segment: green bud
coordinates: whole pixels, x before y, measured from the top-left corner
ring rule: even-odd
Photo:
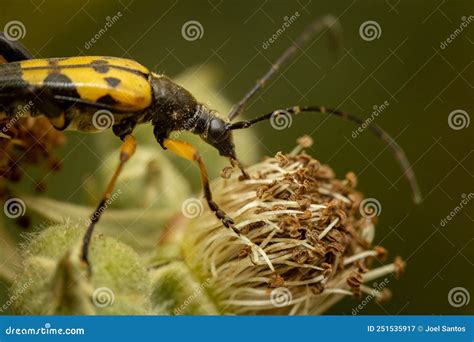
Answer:
[[[41,233],[33,237],[25,249],[22,271],[15,280],[10,292],[15,310],[17,313],[41,315],[48,314],[99,314],[103,315],[118,314],[149,314],[150,281],[148,274],[139,257],[130,247],[112,238],[99,235],[95,235],[90,243],[89,260],[93,271],[90,275],[86,265],[80,260],[80,248],[85,228],[64,224],[50,227]]]
[[[158,314],[175,315],[215,315],[219,313],[214,303],[213,303],[209,286],[209,279],[202,281],[197,280],[183,262],[173,262],[154,271],[152,275],[152,286],[153,290],[151,299],[153,307],[153,311]]]

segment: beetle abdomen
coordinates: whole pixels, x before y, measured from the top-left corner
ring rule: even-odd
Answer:
[[[41,113],[50,118],[57,128],[64,129],[70,124],[80,130],[86,130],[87,122],[91,116],[86,114],[102,109],[114,113],[138,113],[142,112],[151,105],[153,96],[149,80],[150,74],[148,70],[140,64],[131,60],[111,57],[82,57],[39,59],[28,60],[0,65],[0,104],[4,106],[8,112],[12,112],[16,106],[32,101],[34,105],[31,113]]]

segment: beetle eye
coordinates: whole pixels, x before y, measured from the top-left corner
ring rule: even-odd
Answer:
[[[211,120],[209,124],[208,135],[209,140],[213,142],[219,142],[225,140],[229,135],[229,131],[224,121],[218,118],[213,118],[215,119]]]

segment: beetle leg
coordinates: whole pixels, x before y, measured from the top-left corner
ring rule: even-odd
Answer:
[[[3,32],[0,32],[0,64],[7,62],[13,62],[31,59],[33,58],[31,54],[28,51],[20,42],[11,40],[8,39]]]
[[[135,151],[136,147],[136,139],[132,135],[128,135],[124,137],[122,146],[121,147],[119,164],[113,175],[99,204],[96,209],[91,216],[90,219],[88,228],[83,238],[82,251],[81,259],[90,267],[88,256],[89,247],[94,228],[103,213],[107,207],[109,203],[107,203],[111,197],[117,180],[125,164],[133,155]]]
[[[165,145],[164,146],[164,141],[168,138],[168,134],[167,130],[162,128],[158,125],[155,125],[154,128],[154,134],[157,141],[163,149],[167,149]]]
[[[242,174],[242,179],[250,179],[250,177],[246,171],[245,170],[243,166],[237,158],[233,157],[231,157],[230,160],[231,164],[233,167],[236,166],[239,168]]]
[[[224,212],[213,199],[211,190],[209,184],[209,180],[206,167],[202,158],[194,147],[188,143],[182,141],[167,139],[165,139],[163,143],[165,147],[180,157],[187,160],[193,161],[197,163],[200,171],[201,178],[204,195],[209,207],[220,221],[227,227],[232,229],[240,237],[240,232],[235,228],[233,219]]]
[[[112,129],[115,135],[119,137],[120,139],[124,140],[124,138],[132,133],[136,125],[136,120],[132,119],[121,120],[118,124],[113,125]]]

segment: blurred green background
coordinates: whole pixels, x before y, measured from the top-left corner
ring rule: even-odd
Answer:
[[[325,2],[305,0],[289,1],[243,1],[123,0],[119,1],[1,0],[0,27],[15,19],[24,23],[27,32],[21,41],[38,57],[57,57],[77,55],[110,55],[135,59],[154,71],[173,77],[192,67],[213,68],[218,94],[235,103],[268,68],[270,64],[314,18],[327,14],[337,17],[343,29],[342,50],[338,55],[328,50],[326,34],[322,36],[281,71],[251,103],[244,116],[249,117],[297,104],[315,104],[338,108],[365,118],[370,116],[374,105],[390,104],[374,121],[388,131],[405,150],[418,177],[425,201],[419,206],[413,204],[409,187],[393,157],[383,144],[366,131],[353,139],[352,133],[356,126],[338,119],[309,114],[295,118],[290,129],[276,131],[268,124],[260,124],[255,130],[257,138],[248,145],[256,147],[261,155],[291,150],[299,136],[310,133],[315,142],[311,152],[317,159],[332,166],[339,177],[352,170],[359,176],[359,189],[368,197],[374,197],[383,205],[376,232],[376,242],[389,250],[391,259],[398,254],[409,263],[402,280],[389,283],[394,295],[391,301],[382,306],[372,301],[359,314],[472,314],[474,299],[458,308],[448,303],[448,292],[455,287],[462,287],[474,296],[473,204],[469,203],[446,226],[439,223],[462,201],[462,195],[473,192],[473,125],[455,131],[448,123],[448,115],[455,110],[464,110],[470,118],[474,112],[473,98],[474,72],[474,20],[443,49],[439,46],[473,13],[472,0],[428,1],[415,0],[375,1],[368,0]],[[47,179],[51,197],[84,203],[84,194],[76,189],[78,182],[96,170],[101,160],[90,155],[99,140],[111,133],[92,136],[69,132],[67,146],[60,152],[65,158],[63,171]],[[191,20],[197,20],[203,27],[202,37],[194,41],[184,39],[181,32],[183,24]],[[367,21],[378,22],[380,36],[372,41],[363,40],[358,29]],[[84,45],[119,11],[123,15],[89,50]],[[295,11],[300,15],[276,41],[264,49],[263,45]],[[359,302],[347,299],[330,310],[332,314],[349,314]],[[186,175],[198,179],[194,169],[187,168]],[[244,157],[247,152],[236,148]]]

